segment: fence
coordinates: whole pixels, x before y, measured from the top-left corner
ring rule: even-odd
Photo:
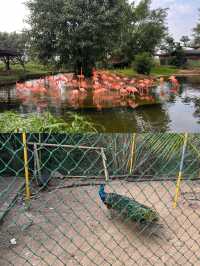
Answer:
[[[174,134],[88,134],[82,135],[26,134],[2,134],[0,138],[0,217],[1,221],[0,238],[0,265],[126,265],[199,265],[200,205],[199,161],[200,135]],[[133,200],[122,208],[116,203],[118,210],[111,214],[98,195],[99,187],[102,183],[106,184],[106,192],[114,192],[123,196],[122,202],[126,202],[126,196]],[[136,216],[140,216],[144,205],[148,207],[148,211],[155,210],[159,217],[159,221],[153,222],[137,220],[133,222],[131,216],[124,218],[129,205],[136,207],[138,212]]]

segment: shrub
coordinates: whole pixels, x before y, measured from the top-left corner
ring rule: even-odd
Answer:
[[[140,54],[139,54],[135,56],[134,67],[135,71],[136,70],[138,74],[142,74],[149,75],[153,66],[153,60],[150,54],[145,52]]]

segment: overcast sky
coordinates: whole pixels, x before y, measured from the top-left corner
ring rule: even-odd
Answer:
[[[152,0],[152,5],[154,8],[161,7],[170,7],[168,18],[168,23],[170,31],[177,40],[183,35],[191,35],[192,28],[196,25],[198,18],[198,8],[200,8],[200,0]],[[19,31],[25,26],[23,21],[26,16],[28,12],[23,4],[25,0],[0,0],[0,31],[9,31],[7,32],[15,31]],[[134,2],[138,2],[141,0],[137,0]]]

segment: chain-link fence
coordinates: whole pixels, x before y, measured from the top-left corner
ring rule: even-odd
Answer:
[[[25,134],[5,134],[0,136],[0,265],[68,265],[184,265],[200,265],[200,259],[200,185],[199,181],[200,157],[200,135],[174,134],[87,134],[83,135]],[[158,221],[150,221],[143,216],[144,208],[147,213],[155,212],[159,217]],[[105,184],[106,199],[104,202],[99,194],[100,184]],[[121,203],[107,204],[110,196],[114,201],[113,195],[118,195]]]

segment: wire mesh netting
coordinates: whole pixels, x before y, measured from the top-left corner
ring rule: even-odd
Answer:
[[[200,135],[174,134],[80,134],[76,135],[42,134],[2,134],[0,140],[0,265],[94,265],[199,265],[200,261],[199,243],[200,233],[200,186],[199,177],[200,155]],[[26,151],[28,162],[26,163]]]

